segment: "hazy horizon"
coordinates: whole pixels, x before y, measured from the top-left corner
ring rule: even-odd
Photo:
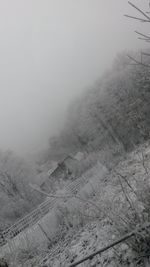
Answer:
[[[128,5],[127,1],[121,0],[51,0],[46,0],[42,1],[38,0],[6,0],[0,2],[0,24],[1,32],[0,55],[0,121],[1,129],[0,148],[13,150],[19,153],[23,153],[34,152],[43,148],[48,141],[48,138],[59,131],[63,123],[67,109],[72,100],[89,87],[110,67],[117,53],[126,50],[134,50],[142,48],[146,45],[138,40],[134,32],[135,29],[140,30],[144,29],[143,24],[131,20],[124,17],[124,14],[134,14],[134,10]],[[141,1],[132,1],[136,3]]]

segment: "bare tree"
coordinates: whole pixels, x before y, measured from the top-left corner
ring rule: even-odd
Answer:
[[[15,198],[18,196],[22,198],[23,198],[19,189],[18,188],[16,181],[14,181],[13,176],[12,178],[11,174],[6,171],[1,171],[0,169],[0,187],[1,191],[2,191],[7,194],[8,197]]]
[[[140,22],[145,23],[150,23],[150,1],[148,4],[148,10],[146,11],[143,10],[137,6],[132,3],[133,2],[128,1],[129,5],[135,10],[137,11],[138,15],[137,17],[135,16],[125,14],[126,17],[129,18],[140,21]],[[145,67],[150,67],[150,64],[145,63],[145,58],[150,56],[150,54],[145,52],[143,52],[141,51],[140,55],[140,59],[136,59],[130,55],[127,56],[131,59],[131,65],[141,65]],[[137,35],[138,39],[148,43],[150,42],[150,35],[148,35],[142,32],[135,30],[135,32]]]

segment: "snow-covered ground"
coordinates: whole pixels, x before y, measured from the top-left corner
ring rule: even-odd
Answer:
[[[69,200],[61,208],[67,210],[67,215],[66,219],[68,224],[61,239],[58,239],[57,242],[53,242],[54,240],[46,247],[41,248],[40,245],[35,254],[31,253],[30,257],[25,257],[24,264],[17,265],[15,266],[38,267],[66,267],[70,264],[114,241],[120,237],[117,227],[120,226],[121,233],[124,225],[120,225],[120,219],[116,216],[121,216],[123,208],[126,212],[127,207],[125,207],[125,197],[122,193],[122,185],[132,199],[133,204],[136,203],[136,210],[138,214],[142,214],[144,207],[141,201],[138,202],[134,195],[133,191],[145,184],[149,185],[149,178],[150,160],[149,153],[147,148],[141,147],[141,148],[132,153],[128,154],[111,172],[105,172],[105,175],[101,176],[100,173],[100,168],[97,166],[92,174],[92,176],[88,183],[79,192],[78,196],[84,198],[86,202]],[[129,267],[138,266],[150,266],[148,262],[144,265],[140,265],[135,256],[127,244],[123,244],[107,251],[101,255],[95,257],[89,261],[79,265],[81,267],[89,266],[93,267],[100,266],[106,267],[131,266]],[[75,212],[76,208],[75,205],[81,212],[80,216]],[[78,216],[83,218],[82,219],[79,224],[76,220]],[[112,220],[115,216],[115,221]]]

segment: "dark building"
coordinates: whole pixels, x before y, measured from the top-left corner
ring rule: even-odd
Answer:
[[[68,179],[73,177],[75,172],[75,170],[77,166],[77,160],[74,158],[70,156],[68,156],[63,159],[63,160],[59,162],[56,168],[50,175],[50,177],[56,178],[59,179]]]
[[[76,169],[78,168],[79,161],[73,157],[69,155],[62,160],[56,164],[55,165],[53,168],[48,171],[48,178],[45,179],[40,185],[41,190],[48,192],[56,190],[58,185],[60,185],[62,181],[75,178]]]

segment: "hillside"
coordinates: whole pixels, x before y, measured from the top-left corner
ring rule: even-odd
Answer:
[[[47,244],[47,242],[39,245],[31,244],[24,250],[20,249],[15,257],[16,265],[20,267],[24,264],[28,267],[33,266],[39,267],[50,266],[59,267],[61,266],[66,267],[70,264],[113,242],[127,233],[134,230],[138,227],[143,226],[145,222],[149,222],[150,217],[149,206],[149,198],[150,182],[149,178],[150,164],[150,152],[148,143],[132,152],[127,154],[128,157],[119,162],[113,170],[103,176],[100,175],[100,170],[98,165],[91,171],[92,191],[87,186],[80,192],[80,196],[85,199],[85,204],[77,200],[69,201],[59,206],[59,210],[62,215],[57,217],[60,227],[56,232],[56,236]],[[129,267],[136,266],[140,267],[149,266],[149,253],[150,249],[149,244],[149,231],[147,228],[147,232],[140,232],[132,239],[113,248],[83,264],[83,266],[102,266],[106,267],[115,266]],[[50,223],[49,228],[45,228],[49,237],[52,231]],[[89,198],[91,202],[96,204],[98,208],[88,204]],[[61,229],[61,238],[60,236]]]
[[[137,65],[133,65],[131,60],[126,57],[128,56],[124,53],[117,57],[111,70],[106,73],[97,83],[78,99],[71,104],[68,113],[65,125],[60,135],[49,139],[49,147],[43,156],[43,160],[47,161],[51,159],[59,159],[63,156],[70,153],[74,153],[78,151],[85,151],[88,153],[100,151],[111,151],[116,149],[122,152],[125,151],[130,151],[140,144],[149,139],[150,125],[150,119],[149,115],[150,109],[149,103],[150,99],[150,69],[143,66]],[[138,53],[133,55],[137,57]]]
[[[55,177],[53,181],[56,190],[48,192],[55,194],[62,194],[66,195],[65,185],[69,186],[71,179],[75,181],[83,177],[86,183],[76,195],[72,194],[69,200],[58,202],[56,207],[39,221],[45,229],[46,223],[46,239],[38,244],[38,228],[34,233],[34,227],[29,227],[25,233],[25,248],[21,248],[17,251],[13,248],[15,264],[20,267],[24,264],[28,266],[66,266],[75,260],[95,250],[142,225],[150,220],[149,203],[149,178],[150,158],[149,154],[150,110],[150,89],[149,68],[139,65],[133,66],[130,60],[126,60],[126,53],[118,56],[111,70],[104,75],[97,83],[70,106],[64,128],[59,135],[50,138],[49,147],[44,153],[40,154],[36,164],[36,170],[31,168],[12,154],[1,155],[1,167],[3,171],[1,175],[4,180],[5,187],[1,183],[1,189],[9,201],[7,210],[12,212],[14,218],[13,222],[38,205],[44,199],[36,192],[32,192],[29,186],[30,181],[36,182],[36,175],[41,180],[46,178],[49,167],[53,161],[62,162],[67,155],[74,157],[77,152],[82,152],[84,157],[78,163],[70,179],[63,179],[60,174],[61,182]],[[100,258],[93,259],[90,266],[114,266],[133,266],[134,260],[139,267],[146,263],[150,252],[149,239],[149,232],[140,236],[137,232],[137,239],[129,241],[127,245],[105,254]],[[10,221],[7,213],[2,208],[2,218],[4,217],[6,223]],[[30,242],[31,233],[36,236],[36,242]],[[11,265],[10,252],[4,256]],[[103,175],[103,168],[108,171]]]

